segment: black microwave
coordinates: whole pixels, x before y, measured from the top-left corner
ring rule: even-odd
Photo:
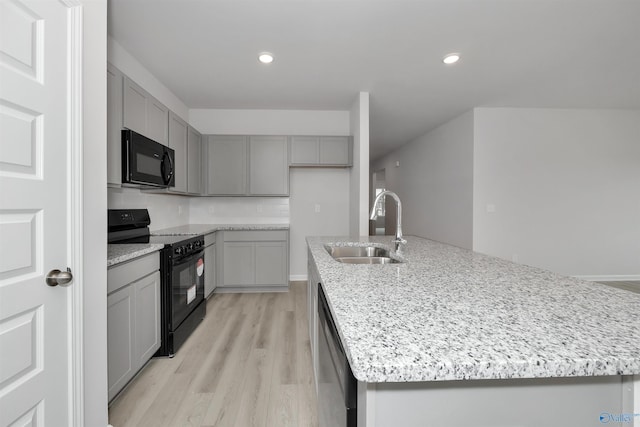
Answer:
[[[175,155],[174,150],[148,138],[131,130],[126,129],[122,131],[122,183],[138,184],[161,187],[171,187],[175,185],[174,170],[175,160]]]

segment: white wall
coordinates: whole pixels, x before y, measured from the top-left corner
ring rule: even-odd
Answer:
[[[408,235],[415,235],[470,249],[472,248],[473,174],[473,112],[469,111],[376,161],[371,166],[372,171],[385,170],[386,188],[397,193],[403,204],[403,232]],[[387,203],[387,209],[395,208],[395,202]]]
[[[187,106],[151,73],[112,37],[108,35],[107,40],[107,57],[109,62],[138,84],[185,121],[188,121],[189,115],[189,110]]]
[[[540,267],[564,274],[606,279],[640,278],[640,111],[600,110],[479,108],[475,110],[473,249],[478,251]]]
[[[215,197],[193,198],[190,203],[190,219],[192,223],[205,222],[209,219],[224,222],[290,223],[290,275],[292,280],[306,280],[307,262],[307,251],[305,237],[311,235],[346,235],[349,228],[349,205],[343,201],[349,198],[349,169],[303,169],[291,168],[290,173],[290,198],[223,198]],[[192,109],[189,113],[190,124],[204,134],[269,135],[350,135],[350,111],[264,110]],[[315,204],[320,204],[320,212],[315,214]],[[308,212],[313,207],[313,213]]]
[[[301,168],[290,168],[290,193],[291,201],[290,238],[291,242],[290,267],[291,280],[305,280],[307,276],[307,257],[306,236],[344,236],[349,234],[349,208],[350,200],[348,183],[350,174],[349,169]]]
[[[83,247],[81,281],[73,286],[82,286],[83,315],[82,330],[73,333],[81,332],[83,339],[83,363],[84,379],[82,392],[84,397],[84,426],[106,426],[108,421],[107,402],[107,279],[106,263],[107,253],[107,232],[105,226],[107,220],[106,137],[106,68],[107,0],[102,0],[82,1],[84,30],[83,41],[83,107],[82,116],[83,160],[82,194],[83,216],[82,221],[83,233],[81,237]]]
[[[354,237],[361,236],[365,236],[369,234],[368,209],[369,211],[369,186],[370,182],[369,169],[369,93],[365,92],[360,92],[357,96],[352,106],[350,113],[350,126],[353,137],[353,165],[350,176],[350,185],[349,234]]]
[[[203,134],[210,134],[271,135],[349,135],[349,111],[322,111],[300,110],[254,110],[248,109],[244,110],[230,109],[190,109],[189,114],[189,123]]]

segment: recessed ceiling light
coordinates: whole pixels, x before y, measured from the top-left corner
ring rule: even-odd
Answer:
[[[272,54],[268,52],[263,52],[259,54],[258,58],[261,63],[268,64],[272,62],[273,62],[274,58]]]
[[[448,65],[456,63],[460,58],[460,55],[457,53],[449,53],[451,54],[447,54],[443,59],[443,62]]]

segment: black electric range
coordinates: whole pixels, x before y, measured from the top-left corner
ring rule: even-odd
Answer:
[[[108,240],[109,244],[128,243],[162,243],[164,247],[160,252],[161,293],[161,346],[155,355],[172,357],[206,315],[206,306],[204,293],[204,236],[152,236],[149,231],[150,217],[147,209],[131,209],[127,210],[108,210]]]

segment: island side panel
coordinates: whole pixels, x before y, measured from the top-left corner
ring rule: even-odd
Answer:
[[[611,417],[609,423],[614,423],[614,417],[627,413],[633,416],[633,412],[624,409],[623,400],[632,399],[637,406],[637,393],[624,385],[632,382],[636,392],[639,386],[638,378],[615,376],[600,377],[455,381],[404,383],[359,383],[358,416],[358,427],[391,427],[395,426],[412,427],[436,426],[441,427],[467,427],[473,425],[483,425],[497,427],[537,427],[543,425],[547,427],[594,427],[603,425],[600,416]],[[637,426],[637,416],[626,424]]]

